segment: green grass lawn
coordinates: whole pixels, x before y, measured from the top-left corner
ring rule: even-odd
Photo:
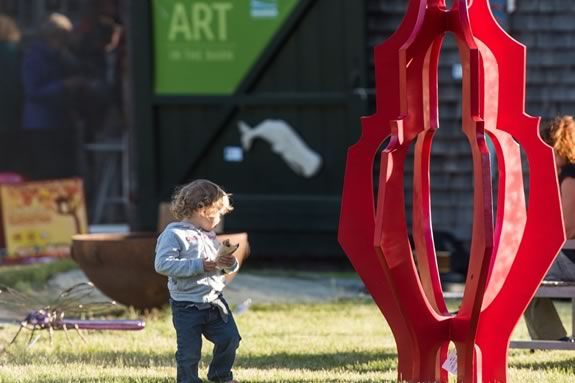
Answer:
[[[394,343],[389,328],[378,310],[370,300],[331,303],[296,305],[256,305],[236,319],[243,338],[234,370],[237,378],[243,382],[393,382],[396,376],[396,357]],[[175,381],[175,335],[170,320],[169,309],[148,315],[146,329],[139,332],[86,332],[87,344],[71,332],[72,344],[68,343],[63,332],[55,332],[53,345],[49,344],[47,331],[29,351],[25,347],[29,334],[24,334],[17,345],[9,349],[11,354],[0,357],[0,382],[162,382]],[[510,356],[510,381],[523,383],[558,382],[575,382],[575,352],[539,351],[532,354],[527,351],[512,350]],[[211,345],[205,342],[200,374],[205,377]],[[0,332],[0,339],[5,342],[15,334],[17,327],[5,325]],[[520,322],[514,338],[527,338],[525,326]],[[568,305],[560,304],[562,315],[567,318],[569,309]]]
[[[27,292],[36,289],[41,289],[51,277],[58,273],[64,272],[79,268],[74,261],[70,259],[63,259],[47,263],[42,263],[22,265],[16,265],[0,267],[0,285],[15,288],[20,291]]]

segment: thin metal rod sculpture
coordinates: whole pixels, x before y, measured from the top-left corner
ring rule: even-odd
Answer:
[[[410,0],[405,18],[395,33],[375,50],[377,112],[373,115],[362,119],[362,137],[349,149],[344,182],[339,229],[339,241],[392,329],[398,352],[398,379],[410,382],[447,382],[447,373],[441,367],[451,341],[457,348],[458,382],[506,382],[508,344],[513,330],[565,240],[554,160],[552,150],[540,140],[538,132],[539,118],[530,117],[524,112],[526,48],[503,32],[493,17],[487,0],[455,0],[450,9],[443,0]],[[462,128],[470,144],[473,162],[474,186],[473,225],[469,269],[460,310],[451,315],[446,307],[440,282],[432,231],[429,172],[431,147],[434,135],[439,127],[438,118],[437,71],[442,42],[448,31],[456,37],[463,70],[462,95]],[[413,257],[405,214],[404,187],[404,166],[409,148],[414,147],[413,213],[411,230],[414,239],[417,267]],[[493,216],[492,176],[486,133],[494,143],[498,168],[497,215]],[[519,144],[527,154],[530,179],[528,210],[526,206]],[[376,204],[373,192],[373,164],[381,146],[387,139],[388,143],[380,155],[379,187]]]
[[[83,341],[86,341],[79,330],[121,330],[125,331],[142,330],[145,326],[145,322],[141,320],[113,319],[77,319],[82,316],[103,314],[108,313],[114,308],[117,302],[102,298],[91,282],[81,282],[62,291],[55,299],[45,300],[26,294],[5,286],[0,286],[0,307],[6,310],[6,314],[19,316],[19,328],[12,340],[4,348],[0,350],[0,354],[6,352],[8,347],[15,343],[24,328],[31,331],[28,343],[29,348],[38,339],[34,337],[37,330],[48,330],[49,338],[52,343],[53,330],[63,330],[69,342],[71,342],[68,333],[68,329],[74,329]]]

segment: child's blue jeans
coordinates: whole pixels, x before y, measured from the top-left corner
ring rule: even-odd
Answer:
[[[216,306],[201,310],[192,302],[177,301],[171,300],[173,322],[177,337],[177,350],[175,355],[177,364],[177,383],[199,383],[203,381],[198,377],[198,365],[201,358],[202,334],[210,341],[214,343],[213,358],[209,366],[208,379],[215,382],[226,382],[233,379],[232,368],[235,358],[237,349],[241,338],[231,312],[227,317],[227,322],[223,320],[220,312]]]

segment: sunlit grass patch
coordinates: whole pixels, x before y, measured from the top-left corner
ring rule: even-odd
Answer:
[[[391,332],[377,307],[369,300],[349,301],[328,303],[289,305],[285,304],[255,305],[236,319],[243,338],[234,369],[237,379],[243,382],[265,383],[282,382],[392,382],[396,380],[397,355]],[[24,333],[15,346],[8,349],[10,353],[0,357],[0,382],[171,382],[175,381],[175,333],[172,326],[169,308],[146,316],[146,330],[134,332],[85,331],[86,344],[71,330],[69,343],[62,331],[55,331],[52,346],[44,330],[41,338],[31,349],[25,349],[30,332]],[[575,374],[575,352],[512,350],[510,354],[510,382],[526,383],[553,382],[573,382]],[[205,341],[200,374],[205,378],[211,352],[211,344]],[[17,326],[5,325],[0,331],[0,340],[5,343],[14,336]],[[514,338],[526,338],[526,332],[521,322]],[[567,316],[569,306],[563,302],[560,306],[562,315]]]

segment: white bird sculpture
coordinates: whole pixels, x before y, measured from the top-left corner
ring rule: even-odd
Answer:
[[[322,162],[321,156],[307,146],[303,140],[292,127],[282,120],[267,119],[260,123],[256,127],[252,128],[243,121],[239,121],[238,126],[241,136],[241,140],[244,150],[249,151],[253,141],[258,138],[262,139],[270,144],[273,152],[281,156],[291,169],[297,174],[307,178],[314,176],[320,169]]]

